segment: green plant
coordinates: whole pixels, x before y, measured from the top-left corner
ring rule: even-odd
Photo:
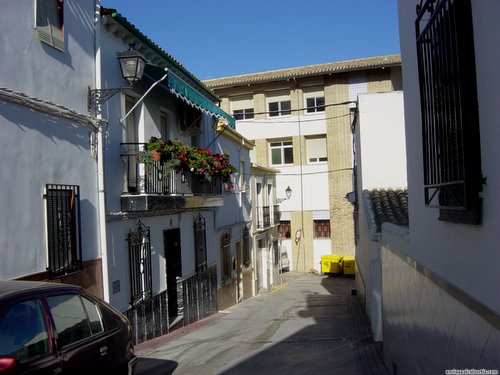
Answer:
[[[140,155],[140,160],[145,163],[147,170],[153,166],[153,160],[151,156],[151,151],[157,151],[161,153],[161,161],[171,169],[185,169],[200,177],[204,180],[210,182],[214,176],[221,176],[228,189],[233,189],[232,175],[237,172],[236,168],[229,162],[228,156],[215,153],[208,149],[185,145],[179,140],[162,140],[152,136],[146,144]]]
[[[151,137],[148,141],[144,146],[143,150],[139,151],[139,161],[145,165],[145,170],[148,175],[153,170],[155,166],[155,162],[160,161],[163,168],[163,173],[165,173],[176,168],[180,165],[180,161],[176,158],[172,158],[172,155],[168,146],[167,141],[160,139],[156,137]],[[158,156],[153,156],[154,152],[158,153]]]

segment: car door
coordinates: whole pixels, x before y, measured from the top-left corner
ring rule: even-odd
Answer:
[[[56,330],[57,334],[57,343],[62,369],[65,374],[80,373],[87,373],[94,371],[100,372],[111,369],[112,362],[109,353],[107,338],[99,311],[93,302],[77,293],[66,293],[68,294],[47,295],[47,301]]]
[[[17,369],[20,374],[57,374],[61,372],[61,368],[54,344],[52,328],[49,321],[46,316],[41,300],[36,297],[26,297],[29,299],[22,299],[14,300],[2,307],[0,313],[0,357],[14,357],[17,361]]]

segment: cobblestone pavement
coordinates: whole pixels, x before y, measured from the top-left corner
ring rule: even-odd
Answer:
[[[139,358],[137,374],[213,375],[278,374],[362,374],[385,375],[389,374],[381,359],[379,347],[371,338],[368,320],[356,297],[352,295],[354,279],[290,272],[283,274],[283,283],[271,291],[245,301],[217,314],[167,335],[135,346]]]

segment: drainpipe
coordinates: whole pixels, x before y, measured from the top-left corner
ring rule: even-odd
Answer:
[[[101,254],[102,268],[103,297],[105,301],[110,302],[109,282],[107,242],[106,221],[105,192],[104,181],[104,145],[103,127],[104,125],[101,121],[97,135],[97,171],[98,197],[98,213],[99,237]],[[95,58],[95,89],[101,89],[101,39],[100,0],[95,0],[94,28],[95,32],[94,36]],[[99,119],[103,119],[99,112],[95,115]]]

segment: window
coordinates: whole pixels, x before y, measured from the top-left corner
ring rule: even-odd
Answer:
[[[81,297],[87,314],[90,325],[92,335],[94,335],[104,331],[103,324],[99,308],[95,303],[87,299],[88,298]]]
[[[61,346],[64,347],[104,331],[101,317],[97,306],[91,301],[76,294],[63,294],[65,295],[48,296],[47,300],[58,334],[58,339]]]
[[[12,356],[17,358],[20,364],[25,363],[50,353],[50,346],[48,333],[42,308],[39,300],[29,300],[14,304],[8,308],[0,319],[0,356]]]
[[[124,136],[129,155],[137,155],[139,152],[138,135],[138,124],[136,118],[135,111],[134,109],[125,120],[125,132]],[[127,178],[125,179],[127,182],[127,192],[132,193],[137,192],[138,187],[137,180],[137,157],[127,157]],[[125,95],[125,114],[132,110],[135,104],[135,99]]]
[[[316,163],[325,162],[328,160],[327,155],[327,148],[326,137],[322,136],[323,137],[314,137],[306,138],[306,145],[307,155],[309,163]]]
[[[320,112],[324,112],[325,110],[325,101],[324,97],[319,97],[315,98],[307,98],[306,101],[306,112],[309,113]]]
[[[81,249],[80,226],[80,211],[79,186],[50,184],[46,186],[46,192],[45,197],[46,201],[47,221],[48,266],[49,278],[57,277],[81,270]]]
[[[254,118],[254,109],[252,108],[248,108],[244,109],[236,110],[233,112],[233,118],[234,116],[235,120],[252,119]]]
[[[291,115],[291,101],[289,100],[285,100],[283,101],[269,102],[268,106],[269,116],[269,117],[284,116]]]
[[[205,218],[200,215],[194,220],[194,229],[195,249],[196,269],[198,272],[206,269],[207,265],[206,235]]]
[[[135,305],[143,301],[149,300],[152,296],[151,256],[150,229],[144,225],[139,220],[137,227],[129,230],[128,237],[129,267],[130,275],[131,297],[131,304]]]
[[[273,251],[273,265],[276,266],[279,264],[280,260],[280,254],[279,250],[278,241],[273,241],[272,245]]]
[[[368,93],[368,85],[366,76],[365,72],[361,71],[349,73],[348,83],[349,107],[355,109],[359,94]]]
[[[161,138],[165,140],[170,139],[174,139],[174,133],[175,119],[174,115],[171,111],[165,110],[161,110],[160,113],[160,130]]]
[[[279,238],[290,239],[291,237],[291,222],[289,221],[280,221],[278,228],[278,230]]]
[[[63,0],[36,0],[36,22],[35,29],[37,38],[43,42],[59,50],[64,51],[64,11]]]
[[[229,232],[226,232],[221,235],[220,242],[221,259],[222,267],[222,280],[227,280],[231,278],[231,272],[232,274],[231,265],[231,253],[230,249],[231,239]]]
[[[249,265],[251,261],[250,248],[250,235],[249,230],[245,225],[242,230],[242,259],[244,267]]]
[[[276,165],[293,164],[293,145],[292,141],[279,141],[270,143],[271,161],[271,165]]]
[[[330,220],[314,220],[314,238],[330,238]]]
[[[423,7],[417,7],[416,32],[423,142],[425,205],[440,208],[440,220],[476,224],[480,222],[481,201],[479,195],[482,188],[478,112],[471,4],[471,0],[444,0],[439,2],[426,2]]]
[[[323,112],[325,111],[325,102],[324,93],[322,89],[318,88],[314,89],[309,88],[304,90],[304,96],[306,109],[306,113],[310,113]]]
[[[235,120],[252,119],[254,118],[254,105],[252,96],[243,96],[241,97],[231,98],[231,103],[230,103],[233,116]]]

